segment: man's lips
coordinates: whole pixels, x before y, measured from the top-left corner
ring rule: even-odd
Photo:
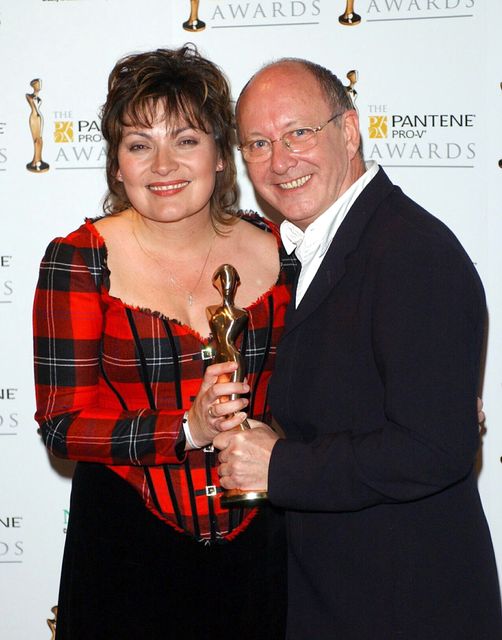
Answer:
[[[304,176],[287,182],[279,183],[278,186],[283,190],[288,190],[295,189],[301,187],[305,184],[312,178],[312,173]]]
[[[189,181],[176,181],[178,182],[160,183],[152,183],[146,186],[148,189],[156,195],[162,196],[166,195],[170,195],[174,193],[179,191],[184,188],[189,184]]]

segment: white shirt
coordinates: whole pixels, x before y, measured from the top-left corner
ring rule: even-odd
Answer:
[[[316,274],[322,261],[334,238],[336,233],[351,207],[359,195],[376,174],[379,168],[376,162],[371,161],[366,164],[366,172],[355,182],[323,213],[303,231],[288,220],[282,222],[280,228],[281,237],[286,251],[289,255],[294,251],[301,264],[301,269],[296,292],[295,304],[297,308]]]

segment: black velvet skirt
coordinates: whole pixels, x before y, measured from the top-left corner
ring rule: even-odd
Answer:
[[[232,541],[207,545],[177,532],[150,513],[135,490],[103,465],[78,463],[74,476],[58,606],[57,640],[212,640],[284,640],[286,611],[286,546],[283,516],[271,507],[263,507],[245,531]]]

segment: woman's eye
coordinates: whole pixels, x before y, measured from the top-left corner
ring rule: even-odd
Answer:
[[[129,150],[132,151],[140,151],[148,148],[147,147],[145,144],[141,143],[137,143],[130,145]]]
[[[183,138],[179,140],[177,144],[180,146],[185,147],[195,146],[198,144],[198,140],[194,138]]]

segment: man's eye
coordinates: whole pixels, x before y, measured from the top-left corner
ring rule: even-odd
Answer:
[[[301,138],[307,136],[312,132],[311,128],[305,127],[307,128],[300,128],[289,132],[288,137],[295,139]]]
[[[266,149],[269,147],[270,143],[268,140],[256,140],[252,142],[249,143],[249,147],[251,151],[254,151]]]

